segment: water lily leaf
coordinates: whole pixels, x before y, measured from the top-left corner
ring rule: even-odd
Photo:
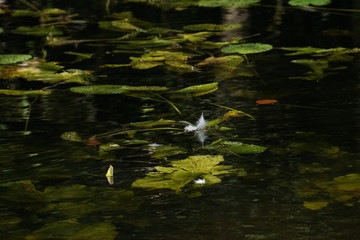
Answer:
[[[348,175],[336,177],[331,181],[327,182],[315,182],[315,184],[331,194],[332,198],[333,198],[338,201],[347,201],[351,199],[360,195],[360,174],[348,174]]]
[[[318,210],[325,207],[329,204],[329,202],[321,201],[312,202],[308,201],[305,201],[303,205],[304,205],[305,208],[312,210]]]
[[[0,195],[0,199],[1,199],[12,202],[19,203],[43,202],[44,202],[44,194],[36,189],[32,182],[29,180],[21,180],[23,181],[9,182],[2,183],[1,182],[0,187],[2,194]]]
[[[99,27],[106,30],[115,31],[126,31],[124,32],[133,31],[139,31],[142,29],[138,27],[129,22],[130,21],[125,19],[123,20],[104,21],[99,21],[98,23]]]
[[[61,134],[61,137],[63,140],[75,142],[83,142],[83,140],[78,133],[74,131],[69,131],[71,132],[65,132]]]
[[[203,148],[207,149],[211,149],[216,150],[222,153],[243,154],[257,154],[262,153],[268,149],[267,147],[251,144],[247,144],[239,142],[223,141],[217,143],[208,145]]]
[[[224,160],[222,156],[218,155],[210,156],[212,155],[202,155],[198,156],[191,156],[187,158],[182,160],[172,161],[170,165],[173,167],[162,167],[160,166],[156,167],[157,172],[152,172],[147,174],[148,176],[144,178],[136,180],[132,185],[132,187],[152,189],[159,189],[166,188],[171,189],[176,191],[180,191],[184,187],[195,180],[200,178],[205,180],[202,185],[219,183],[222,180],[217,176],[232,173],[232,166],[223,166],[218,164]]]
[[[32,56],[27,54],[0,54],[0,64],[10,64],[20,62],[26,61],[32,58]]]
[[[344,54],[359,53],[360,49],[356,48],[351,49],[347,48],[337,47],[339,48],[330,48],[326,49],[322,48],[316,48],[312,47],[308,46],[310,47],[283,47],[279,48],[279,49],[287,51],[291,51],[293,53],[288,53],[284,55],[290,56],[301,55],[311,54],[315,56],[323,56],[337,54]]]
[[[311,5],[320,6],[327,5],[331,3],[331,0],[291,0],[288,2],[290,5],[297,6],[301,6],[303,7]]]
[[[31,240],[41,240],[46,239],[50,236],[55,239],[64,239],[75,240],[79,239],[98,240],[114,240],[117,234],[116,227],[109,223],[102,223],[85,225],[75,221],[71,220],[66,220],[62,221],[54,222],[46,224],[42,227],[36,230],[26,237],[26,239]]]
[[[188,25],[182,28],[185,30],[188,31],[224,31],[236,29],[242,28],[242,25],[240,24],[195,24],[193,25]]]
[[[28,96],[29,95],[47,95],[52,93],[52,91],[48,90],[16,90],[0,89],[0,94],[9,95],[19,96],[24,95]]]
[[[272,45],[259,43],[245,43],[241,44],[235,44],[226,46],[221,49],[222,52],[227,53],[231,53],[250,54],[259,53],[268,51],[272,49],[273,48]]]
[[[129,65],[136,69],[147,69],[162,65],[168,65],[172,66],[176,68],[192,68],[192,66],[186,63],[188,59],[195,55],[193,54],[188,54],[183,52],[167,51],[154,51],[142,55],[141,57],[129,57],[132,61]]]
[[[155,36],[153,38],[145,40],[135,40],[123,41],[125,40],[117,41],[112,41],[110,42],[118,43],[116,46],[117,49],[136,49],[153,48],[170,46],[176,44],[183,42],[187,41],[186,40],[182,38],[164,39]]]
[[[198,4],[199,6],[204,7],[222,7],[226,8],[239,7],[248,7],[252,5],[257,4],[261,1],[259,0],[200,0]]]
[[[72,87],[71,86],[70,91],[77,93],[86,94],[121,94],[127,91],[122,88],[122,85],[91,85],[89,86],[80,86]]]
[[[171,164],[172,166],[180,168],[190,172],[207,173],[211,173],[215,166],[219,164],[220,162],[224,161],[223,157],[220,155],[211,156],[209,155],[206,155],[202,156],[191,156],[183,160],[173,161]]]
[[[168,89],[167,87],[153,86],[136,86],[116,85],[93,85],[89,86],[78,86],[70,88],[70,91],[78,93],[87,94],[123,94],[132,96],[135,95],[137,96],[141,94],[149,96],[149,95],[152,96],[154,92],[155,93],[159,93],[167,91]]]
[[[91,72],[89,71],[84,71],[76,69],[70,69],[59,73],[55,73],[43,71],[44,72],[35,73],[25,76],[26,80],[31,81],[41,81],[45,83],[46,83],[69,82],[81,84],[86,84],[90,83],[88,81],[91,77]]]
[[[199,96],[211,93],[217,90],[218,90],[218,82],[216,82],[212,83],[199,85],[196,85],[177,90],[170,92],[170,97],[175,98],[185,98]]]
[[[123,147],[116,143],[109,142],[111,143],[101,144],[99,147],[99,151],[102,152],[106,152],[111,151],[118,150],[122,148],[123,148]]]
[[[152,158],[161,159],[165,159],[170,156],[178,155],[179,154],[183,154],[187,153],[187,150],[185,148],[177,146],[165,145],[154,148],[156,152],[151,155]]]
[[[37,58],[33,58],[33,59],[17,64],[6,65],[0,66],[0,78],[4,79],[23,78],[27,79],[28,78],[32,75],[44,73],[55,73],[63,68],[63,66],[61,66],[54,62],[46,62],[42,59]]]
[[[62,34],[64,33],[60,30],[54,27],[49,27],[35,26],[29,27],[31,26],[22,26],[18,27],[12,31],[14,34],[27,35],[42,37],[46,36],[50,34],[54,36],[64,35]]]
[[[215,33],[211,32],[196,32],[198,33],[186,34],[177,34],[182,37],[186,40],[192,42],[201,42],[208,38],[209,37],[213,35],[215,35]]]
[[[211,57],[207,58],[201,62],[197,64],[197,66],[212,65],[215,67],[224,69],[228,71],[234,71],[244,60],[245,59],[241,56],[233,55],[228,55],[230,56],[218,57]]]

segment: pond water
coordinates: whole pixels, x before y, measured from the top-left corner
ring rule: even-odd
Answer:
[[[358,239],[360,206],[359,119],[359,67],[358,48],[360,41],[359,12],[346,10],[360,8],[358,1],[344,1],[317,8],[294,7],[280,0],[246,8],[216,7],[200,7],[186,1],[153,2],[135,1],[22,1],[1,3],[0,54],[29,54],[34,59],[0,65],[0,88],[8,90],[49,90],[52,94],[30,95],[0,95],[0,227],[0,239],[200,239],[242,239],[247,240],[274,239]],[[66,38],[52,45],[48,42],[55,30],[39,36],[19,31],[20,26],[34,26],[41,24],[60,28]],[[258,42],[260,47],[272,45],[271,49],[247,54],[225,53],[225,46]],[[112,86],[120,94],[95,94],[76,86],[109,85],[143,86],[135,89]],[[207,130],[184,131],[184,127],[192,122],[194,129],[202,113],[207,123]],[[38,13],[34,16],[18,16],[13,12],[20,9]],[[50,8],[63,9],[65,13],[39,13]],[[232,24],[241,24],[242,28],[220,29]],[[107,2],[109,13],[125,13],[110,17],[106,9]],[[115,172],[105,176],[111,164]],[[160,91],[148,86],[164,87]],[[156,51],[164,51],[157,55],[150,55]],[[168,52],[184,53],[175,56]],[[110,22],[117,20],[117,26]]]

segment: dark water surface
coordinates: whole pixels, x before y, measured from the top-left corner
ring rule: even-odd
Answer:
[[[142,4],[113,4],[109,7],[113,12],[132,11],[137,18],[154,22],[163,27],[179,29],[188,24],[205,23],[244,23],[243,29],[224,32],[220,38],[224,41],[234,36],[248,36],[261,33],[248,41],[266,43],[275,46],[272,51],[250,56],[248,70],[257,76],[230,75],[226,70],[205,70],[183,73],[169,71],[162,67],[146,70],[126,68],[99,68],[106,63],[127,63],[130,54],[110,54],[112,46],[84,44],[47,48],[47,61],[57,61],[69,69],[93,70],[97,84],[146,85],[165,86],[178,89],[197,84],[219,82],[219,90],[199,98],[173,100],[183,114],[179,115],[169,104],[120,95],[84,95],[72,93],[67,89],[77,84],[61,84],[51,87],[56,90],[52,95],[36,97],[0,95],[0,239],[7,239],[190,239],[299,240],[312,239],[359,239],[360,209],[359,117],[359,58],[355,53],[353,61],[338,64],[347,67],[317,81],[290,78],[304,75],[310,68],[289,62],[294,59],[309,58],[309,56],[288,56],[278,47],[305,47],[332,48],[336,47],[357,48],[360,43],[360,14],[338,11],[291,8],[284,1],[270,1],[273,6],[260,6],[247,9],[198,8],[192,7],[182,10],[166,10]],[[102,142],[121,142],[132,139],[147,140],[145,144],[125,144],[123,149],[107,153],[99,153],[98,147],[63,140],[59,137],[63,132],[76,131],[85,138],[126,128],[130,122],[153,121],[161,118],[195,123],[202,112],[207,120],[216,119],[226,113],[227,109],[216,107],[208,102],[240,110],[255,116],[255,120],[245,117],[231,119],[223,125],[233,129],[219,134],[221,138],[267,146],[268,150],[262,154],[244,155],[224,154],[225,164],[244,169],[248,176],[224,176],[218,184],[193,187],[200,196],[191,198],[192,187],[179,193],[164,189],[150,191],[130,186],[136,180],[142,178],[156,166],[166,166],[166,161],[152,158],[149,144],[159,144],[185,147],[188,153],[168,157],[168,160],[178,160],[194,155],[219,154],[215,151],[205,150],[192,134],[184,134],[180,131],[142,131],[133,136],[121,135],[98,139]],[[68,30],[73,39],[111,38],[118,34],[97,28],[97,21],[105,19],[104,1],[74,1],[33,1],[45,7],[56,7],[80,14],[78,18],[87,20],[86,24]],[[28,53],[41,57],[42,38],[12,34],[10,30],[29,21],[2,16],[1,27],[7,31],[0,38],[0,53]],[[37,82],[28,82],[20,79],[0,80],[1,89],[40,89],[50,85]],[[73,57],[62,53],[66,51],[95,53],[93,58],[73,63]],[[329,7],[359,9],[357,1],[342,1]],[[115,168],[114,184],[110,186],[104,175],[110,163]],[[277,99],[279,103],[259,106],[254,102],[260,99]],[[306,204],[325,202],[327,206],[314,210]],[[219,136],[209,136],[204,145],[216,140]],[[22,133],[31,109],[27,130],[30,134]],[[8,9],[24,8],[24,4],[16,3]],[[326,34],[334,29],[344,31],[335,35]],[[334,180],[338,177],[349,179],[339,184]]]

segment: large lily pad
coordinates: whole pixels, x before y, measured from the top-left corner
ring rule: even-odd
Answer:
[[[187,153],[187,150],[184,148],[179,146],[163,145],[165,146],[160,146],[155,148],[155,152],[151,155],[152,158],[161,159],[165,159],[170,156],[178,155],[179,154],[183,154]]]
[[[301,6],[303,7],[311,5],[320,6],[327,5],[331,3],[331,0],[290,0],[289,3],[290,5],[297,6]]]
[[[12,31],[13,33],[23,35],[29,35],[33,36],[42,37],[46,36],[50,34],[54,36],[64,35],[62,34],[64,33],[60,30],[54,27],[50,27],[34,26],[20,26]]]
[[[0,89],[0,94],[9,95],[17,96],[21,96],[26,95],[26,96],[31,95],[47,95],[52,93],[52,91],[48,90],[16,90]]]
[[[138,86],[116,85],[91,85],[89,86],[79,86],[70,88],[70,91],[78,93],[87,94],[116,94],[137,95],[141,94],[146,95],[153,95],[150,93],[160,93],[165,91],[169,89],[167,87],[153,86]]]
[[[340,201],[347,201],[355,197],[359,197],[360,195],[360,174],[348,174],[348,175],[336,177],[332,180],[328,182],[318,182],[315,184],[328,192],[329,192],[334,199]]]
[[[222,153],[243,154],[257,154],[262,153],[268,149],[268,148],[263,146],[251,144],[246,144],[241,142],[225,141],[220,141],[222,142],[217,142],[214,144],[208,145],[203,148],[216,150]]]
[[[183,98],[199,96],[211,93],[217,90],[218,90],[218,82],[216,82],[212,83],[199,85],[196,85],[177,90],[170,92],[170,96],[173,98]]]
[[[10,64],[20,62],[26,61],[32,58],[32,56],[27,54],[0,54],[0,64]]]
[[[226,46],[221,49],[222,52],[227,53],[231,53],[250,54],[259,53],[268,51],[272,49],[273,48],[272,45],[260,43],[246,43],[242,44],[235,44]]]
[[[223,31],[237,29],[241,28],[243,26],[240,24],[196,24],[192,25],[188,25],[184,27],[184,30],[191,31]]]
[[[199,2],[199,6],[206,7],[222,7],[226,8],[239,7],[248,7],[252,5],[257,4],[261,1],[259,0],[200,0]]]
[[[147,173],[148,176],[144,178],[136,180],[131,187],[151,189],[161,189],[165,188],[179,191],[190,183],[199,178],[202,179],[202,184],[213,184],[221,182],[219,175],[222,175],[237,172],[239,176],[245,176],[246,172],[242,170],[235,170],[232,166],[226,165],[219,165],[220,162],[225,161],[221,155],[203,155],[199,156],[191,156],[182,160],[172,161],[169,167],[156,166],[156,172]]]

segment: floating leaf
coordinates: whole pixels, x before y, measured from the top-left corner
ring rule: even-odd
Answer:
[[[267,147],[251,144],[247,144],[239,142],[224,141],[213,144],[203,147],[206,149],[211,149],[216,150],[222,153],[242,154],[255,154],[262,153],[268,149]]]
[[[102,21],[98,22],[100,28],[107,30],[114,31],[126,31],[124,32],[133,31],[139,31],[142,29],[134,25],[127,20],[123,19],[125,20],[104,21]]]
[[[186,34],[180,34],[178,35],[182,37],[186,40],[192,42],[201,42],[208,38],[209,37],[215,35],[215,33],[211,32],[196,32],[198,33]]]
[[[218,183],[222,180],[216,176],[235,172],[233,171],[232,166],[224,165],[217,165],[221,162],[224,161],[223,157],[219,155],[212,156],[210,155],[203,155],[199,156],[191,156],[187,158],[182,160],[172,161],[170,165],[173,167],[160,167],[162,166],[155,167],[158,172],[147,173],[148,176],[144,178],[136,180],[132,185],[132,187],[153,189],[159,189],[166,188],[174,190],[179,191],[184,187],[195,180],[200,178],[205,180],[205,185]]]
[[[242,25],[240,24],[196,24],[192,25],[188,25],[184,27],[184,30],[189,31],[224,31],[236,29],[242,28]]]
[[[165,159],[170,156],[178,155],[179,154],[183,154],[187,153],[187,150],[185,148],[177,146],[165,145],[164,146],[160,146],[155,148],[155,154],[154,152],[151,156],[152,158],[161,159]]]
[[[32,56],[27,54],[0,54],[0,64],[10,64],[20,62],[26,61],[32,58]]]
[[[197,64],[198,66],[209,65],[213,65],[214,67],[224,69],[228,71],[234,71],[244,60],[245,59],[241,56],[233,55],[228,55],[230,56],[218,57],[211,57],[207,58],[201,62]]]
[[[199,96],[211,93],[217,90],[218,88],[218,82],[216,82],[212,83],[199,85],[196,85],[177,90],[170,92],[170,96],[173,98],[185,98]]]
[[[301,6],[303,7],[311,5],[320,6],[327,5],[331,3],[331,0],[291,0],[288,2],[290,5],[297,6]]]
[[[265,104],[271,104],[279,102],[276,100],[267,99],[263,99],[262,100],[258,100],[257,99],[256,104],[264,105]]]
[[[329,204],[329,202],[321,201],[312,202],[308,201],[305,201],[303,205],[304,205],[305,208],[312,210],[318,210],[325,207]]]
[[[1,183],[0,186],[2,194],[0,195],[0,199],[17,203],[29,203],[34,202],[39,203],[44,202],[44,194],[36,189],[32,182],[29,180],[21,180],[23,181],[9,182]]]
[[[331,194],[332,198],[333,198],[338,201],[347,201],[355,197],[359,197],[360,195],[360,174],[348,174],[348,175],[336,177],[331,181],[327,182],[315,182],[315,184]]]
[[[65,133],[61,134],[61,137],[63,140],[75,142],[82,142],[83,140],[77,132],[73,131],[69,132],[63,132]]]
[[[11,95],[17,96],[26,95],[26,96],[31,95],[47,95],[52,93],[52,91],[48,90],[16,90],[0,89],[0,94]]]
[[[108,177],[113,177],[114,175],[114,169],[112,165],[110,165],[107,171],[105,176]]]
[[[222,52],[227,53],[231,53],[250,54],[259,53],[268,51],[272,49],[273,48],[272,45],[259,43],[245,43],[241,44],[235,44],[226,46],[221,49]]]
[[[111,151],[118,150],[122,148],[119,144],[110,142],[111,143],[101,144],[99,147],[100,152],[106,152]]]
[[[75,240],[79,239],[96,240],[114,240],[117,234],[115,226],[109,223],[87,224],[89,225],[79,223],[79,222],[71,220],[65,220],[61,221],[49,223],[36,230],[30,235],[25,238],[28,240],[37,240],[48,239],[50,235],[53,239],[64,239]]]
[[[50,27],[34,26],[33,27],[27,26],[20,26],[12,31],[13,33],[23,35],[28,35],[42,37],[46,36],[50,34],[54,36],[64,35],[62,34],[64,33],[60,30],[54,27]]]
[[[222,7],[227,8],[244,7],[248,7],[252,5],[257,4],[261,1],[259,0],[200,0],[198,4],[199,6],[204,7]]]
[[[71,86],[70,91],[77,93],[86,94],[121,94],[125,92],[121,85],[93,85],[89,86],[80,86],[72,87]]]

